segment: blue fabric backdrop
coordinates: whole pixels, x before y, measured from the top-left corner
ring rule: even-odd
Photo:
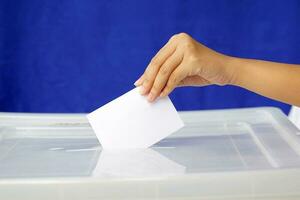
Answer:
[[[186,32],[206,45],[218,51],[231,55],[291,63],[300,63],[300,0],[250,0],[246,1],[238,0],[183,0],[119,1],[111,0],[107,1],[93,0],[0,0],[0,111],[35,112],[89,112],[127,91],[133,88],[133,82],[143,71],[148,62],[155,53],[168,39],[172,35],[179,32]],[[209,109],[260,106],[278,106],[287,113],[289,106],[260,96],[240,88],[234,87],[225,87],[212,86],[204,88],[179,88],[170,96],[179,110]]]

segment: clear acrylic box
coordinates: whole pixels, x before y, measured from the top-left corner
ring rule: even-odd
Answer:
[[[94,199],[300,199],[300,144],[299,131],[287,118],[282,112],[274,108],[252,108],[248,109],[179,112],[186,126],[182,129],[148,149],[103,151],[86,119],[85,114],[44,114],[0,113],[0,199],[41,199],[46,200],[61,199],[65,200]]]

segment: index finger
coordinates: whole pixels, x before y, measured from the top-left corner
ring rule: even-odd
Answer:
[[[151,88],[153,84],[158,72],[160,68],[169,57],[175,52],[176,48],[176,44],[170,40],[169,40],[167,44],[162,48],[159,51],[151,60],[144,73],[142,76],[142,80],[140,80],[140,85],[142,85],[141,92],[141,94],[147,94]]]

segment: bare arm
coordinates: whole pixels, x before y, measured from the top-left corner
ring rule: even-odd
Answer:
[[[232,62],[226,63],[232,65],[231,67],[235,68],[237,72],[231,84],[245,88],[249,90],[270,98],[278,100],[293,105],[300,106],[300,65],[285,64],[265,61],[246,59],[232,58]]]
[[[300,65],[295,65],[256,60],[236,58],[221,54],[210,49],[199,43],[185,33],[174,35],[167,43],[154,57],[149,64],[142,76],[135,83],[136,86],[142,86],[141,94],[148,95],[148,100],[153,101],[159,96],[167,96],[175,87],[184,86],[203,86],[212,84],[223,85],[234,85],[245,88],[252,91],[265,96],[294,105],[300,106]]]

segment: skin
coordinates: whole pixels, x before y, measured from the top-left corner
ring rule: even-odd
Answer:
[[[145,71],[135,83],[136,86],[141,86],[140,93],[147,96],[148,101],[153,102],[159,97],[164,97],[170,94],[176,87],[185,86],[204,86],[214,84],[222,86],[225,85],[233,85],[241,87],[270,98],[290,104],[300,106],[300,65],[286,64],[258,60],[237,58],[225,55],[217,52],[201,44],[185,33],[173,35],[170,39],[158,52],[152,59]]]

